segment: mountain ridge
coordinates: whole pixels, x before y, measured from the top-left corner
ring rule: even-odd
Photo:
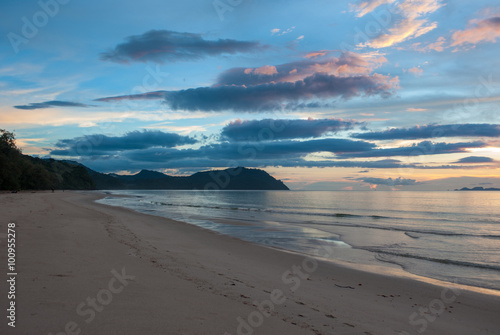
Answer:
[[[108,189],[112,190],[123,189],[167,189],[188,190],[190,189],[197,190],[290,190],[282,181],[276,179],[263,170],[240,167],[221,170],[214,170],[197,172],[190,176],[172,176],[155,171],[144,169],[133,175],[104,174],[87,168],[88,173],[94,181],[97,189]]]

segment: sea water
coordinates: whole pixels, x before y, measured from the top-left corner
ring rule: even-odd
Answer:
[[[110,191],[109,196],[99,201],[106,204],[125,207],[141,212],[165,217],[193,224],[255,243],[315,256],[319,245],[327,244],[332,248],[331,259],[356,265],[380,265],[388,267],[400,267],[406,271],[421,276],[473,286],[500,290],[500,192],[477,191],[445,192],[361,191],[226,191],[134,190],[130,191]],[[123,194],[131,197],[113,197],[113,194]]]

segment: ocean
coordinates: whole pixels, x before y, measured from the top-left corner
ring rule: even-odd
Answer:
[[[110,205],[126,207],[141,212],[182,221],[258,244],[314,256],[319,246],[326,244],[332,248],[331,260],[358,266],[378,265],[389,269],[400,268],[412,274],[472,286],[500,290],[500,192],[475,191],[459,192],[349,191],[220,191],[133,190],[129,191],[107,191],[108,196],[98,202]],[[131,197],[115,197],[119,194]]]

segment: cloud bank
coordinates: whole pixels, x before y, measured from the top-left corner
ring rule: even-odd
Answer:
[[[285,82],[269,83],[252,86],[228,86],[206,87],[166,92],[165,97],[165,103],[173,110],[204,111],[222,111],[226,110],[241,111],[264,111],[281,110],[285,108],[294,109],[295,105],[303,101],[338,98],[347,99],[360,96],[376,96],[389,97],[392,93],[394,86],[389,77],[377,74],[369,76],[341,77],[319,73],[295,82]]]
[[[257,141],[286,139],[303,138],[313,138],[320,137],[326,134],[351,129],[355,126],[360,125],[360,123],[352,120],[332,119],[309,119],[305,120],[295,119],[276,119],[251,120],[241,121],[239,119],[231,122],[222,129],[221,134],[222,138],[234,141]]]
[[[456,163],[468,163],[466,164],[473,163],[490,163],[495,161],[493,159],[489,157],[479,156],[468,156],[470,157],[466,157],[462,158],[455,162]]]
[[[420,184],[420,183],[413,179],[407,179],[400,177],[394,179],[392,178],[386,178],[388,179],[380,178],[367,177],[363,178],[358,178],[354,180],[357,180],[362,181],[369,184],[376,185],[398,186],[402,186],[415,185]]]
[[[91,156],[114,155],[122,151],[135,150],[140,149],[142,150],[154,147],[158,147],[169,148],[187,144],[195,144],[197,141],[191,137],[183,136],[173,133],[167,133],[159,131],[152,131],[146,130],[141,132],[137,131],[129,132],[122,136],[118,136],[112,137],[101,134],[97,134],[74,138],[75,139],[64,139],[57,142],[56,145],[57,149],[51,151],[51,155],[68,156]]]
[[[367,140],[382,140],[411,139],[422,139],[446,137],[500,137],[500,125],[496,124],[455,124],[453,125],[435,125],[417,126],[410,128],[395,128],[377,132],[361,133],[355,134],[351,137]]]
[[[439,154],[460,153],[467,152],[467,148],[479,148],[487,146],[487,143],[480,141],[452,143],[436,143],[429,141],[423,141],[411,146],[391,148],[379,148],[363,152],[351,153],[342,153],[337,155],[337,158],[341,158],[378,157],[409,156],[435,155]]]

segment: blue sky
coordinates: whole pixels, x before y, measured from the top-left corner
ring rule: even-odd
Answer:
[[[43,157],[77,160],[101,172],[134,173],[144,168],[177,174],[238,165],[263,168],[296,189],[445,189],[485,185],[500,187],[499,177],[500,159],[500,58],[500,8],[496,1],[392,0],[341,1],[259,1],[255,0],[175,1],[90,1],[64,0],[18,1],[6,0],[1,2],[0,87],[0,128],[15,132],[22,152]]]

